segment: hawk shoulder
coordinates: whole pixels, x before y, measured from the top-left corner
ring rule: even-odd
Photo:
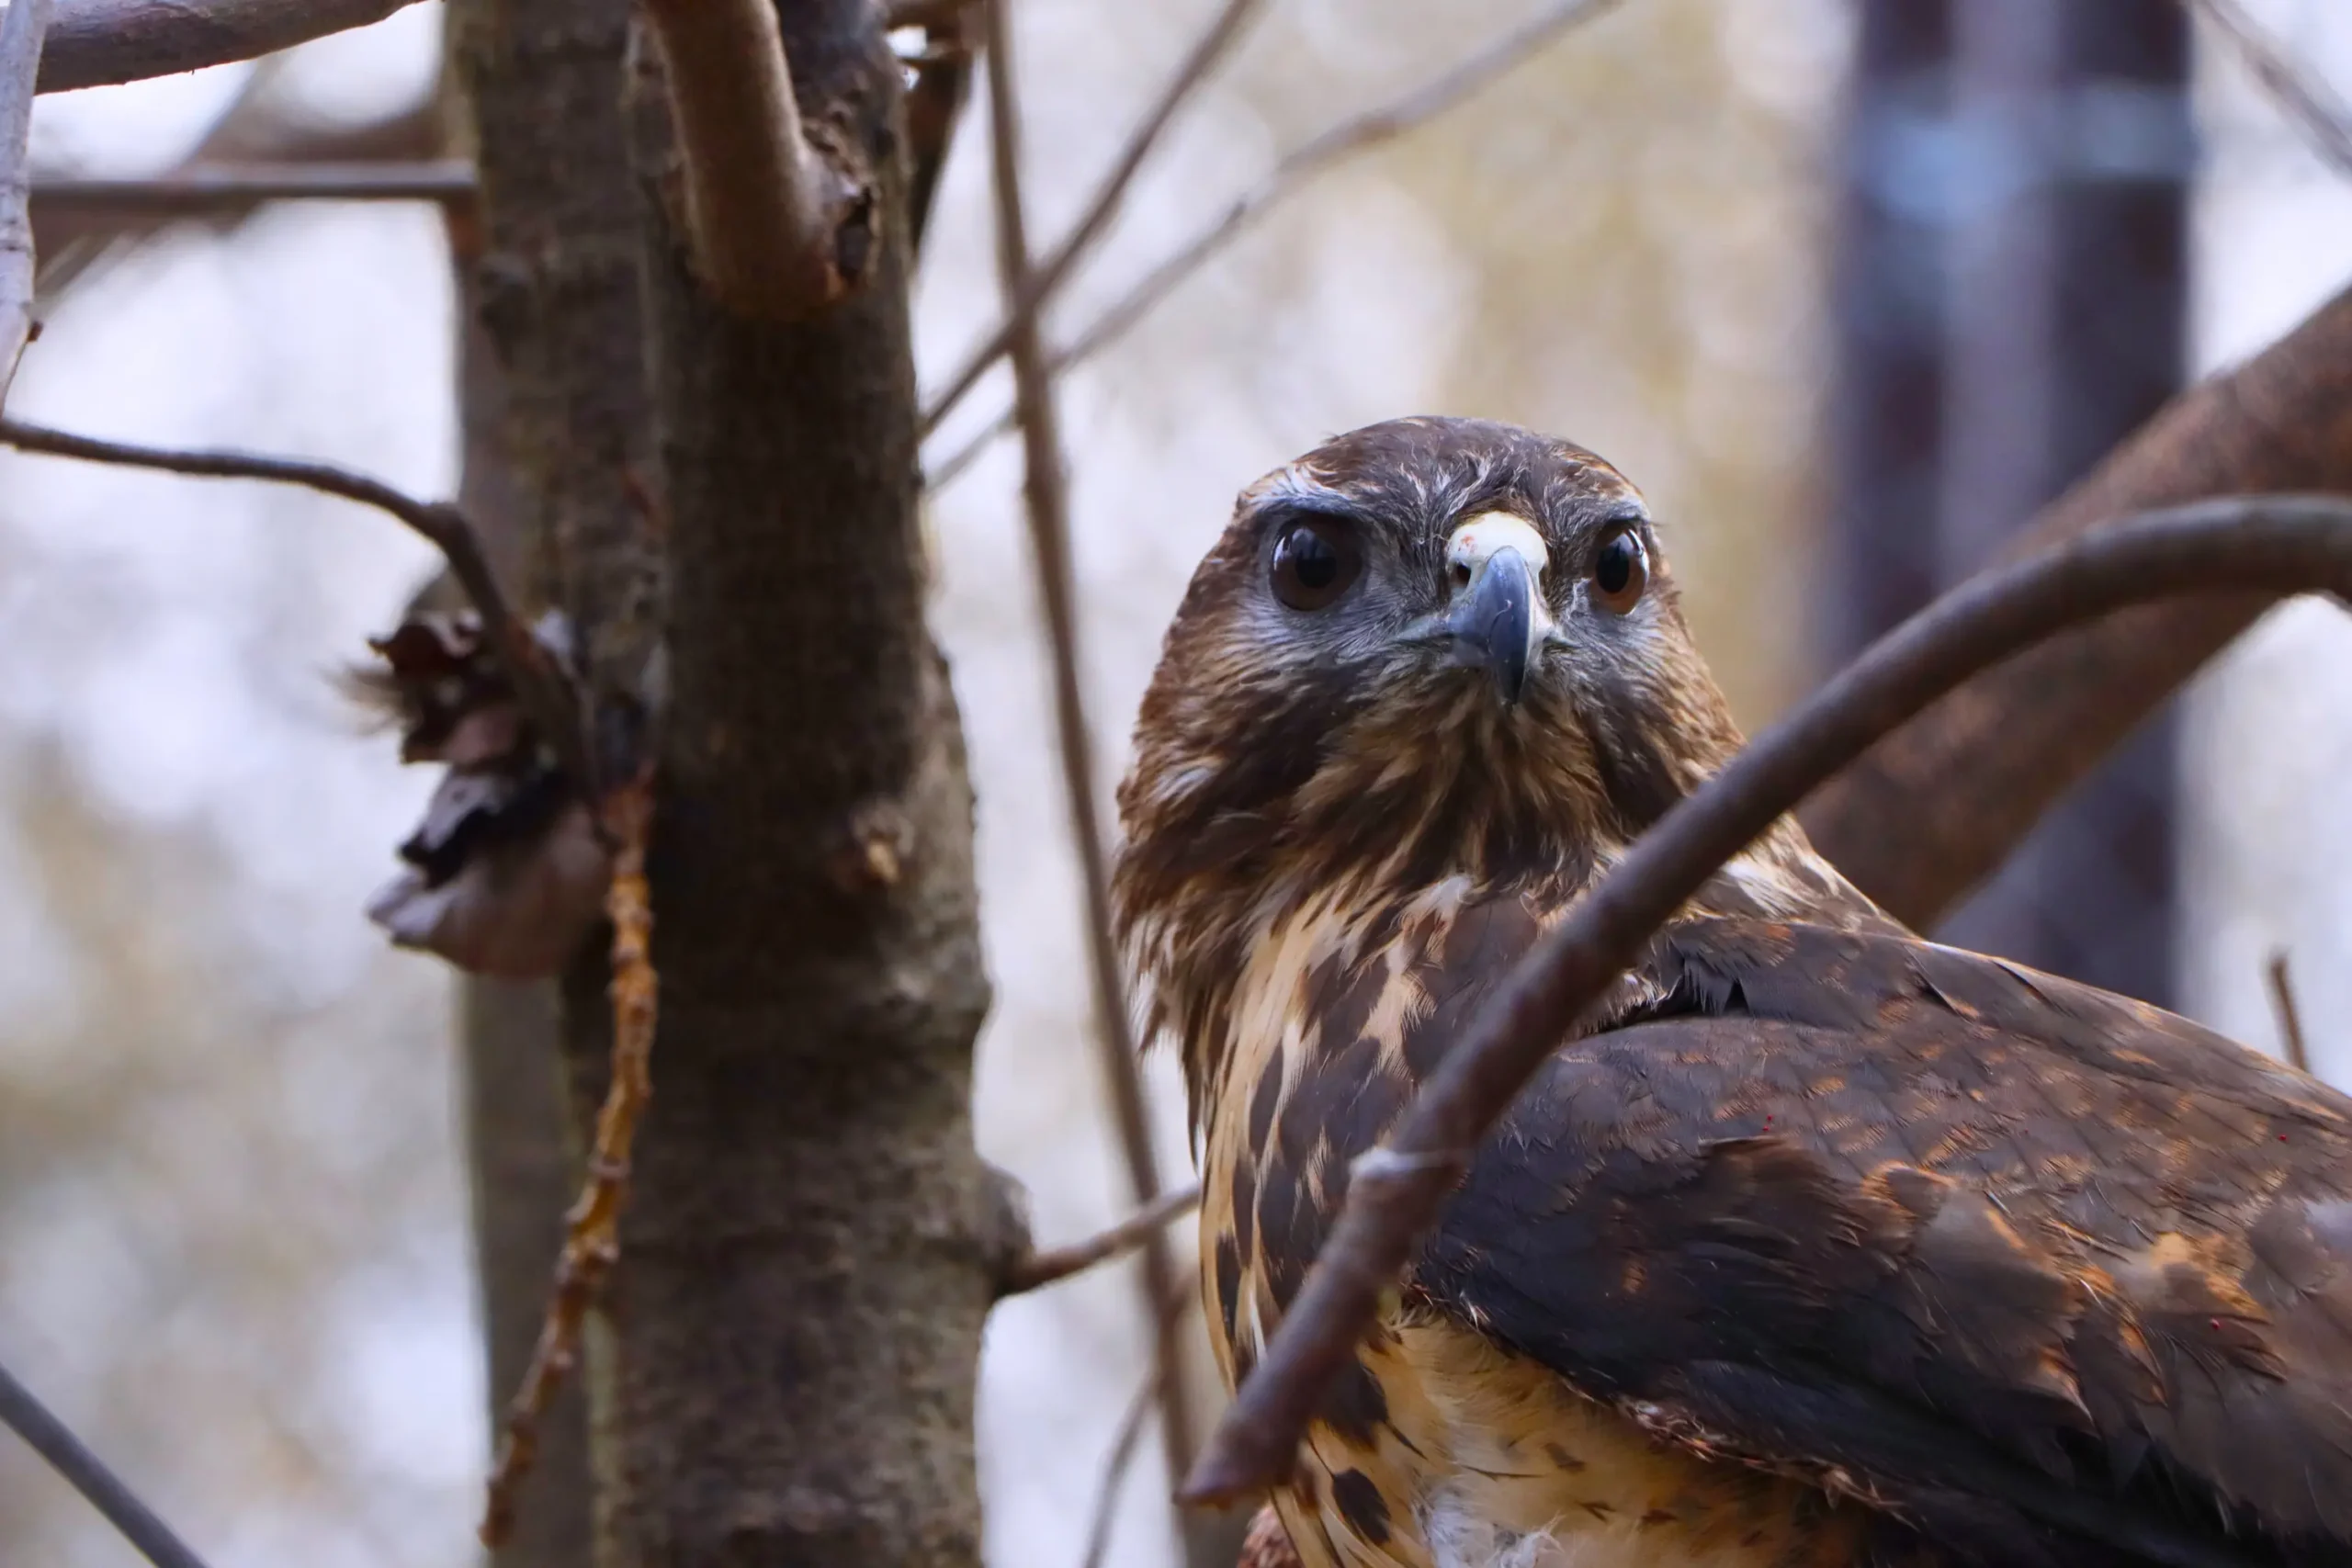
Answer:
[[[2052,1533],[2128,1561],[2233,1563],[2255,1540],[2294,1557],[2337,1562],[2352,1531],[2352,1101],[2183,1019],[2089,988],[1906,937],[1729,919],[1670,928],[1645,965],[1645,1000],[1555,1055],[1482,1150],[1415,1275],[1419,1294],[1668,1437],[1770,1465],[1858,1478],[1897,1513],[2012,1561]]]

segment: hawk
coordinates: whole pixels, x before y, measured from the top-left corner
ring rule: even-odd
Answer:
[[[2352,1100],[2175,1015],[2010,964],[1926,942],[1873,907],[1784,821],[1719,872],[1538,1075],[1476,1155],[1440,1224],[1310,1427],[1295,1479],[1272,1499],[1307,1568],[1753,1568],[2352,1564]],[[1227,1379],[1250,1373],[1334,1222],[1355,1158],[1374,1147],[1501,976],[1641,832],[1729,758],[1742,739],[1684,625],[1654,523],[1630,483],[1587,450],[1494,423],[1419,418],[1344,434],[1248,489],[1181,603],[1138,720],[1114,889],[1122,943],[1155,1030],[1180,1048],[1202,1160],[1204,1286]]]

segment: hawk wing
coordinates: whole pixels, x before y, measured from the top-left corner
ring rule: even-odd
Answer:
[[[2352,1562],[2352,1100],[2182,1019],[2088,988],[1905,937],[1710,919],[1663,936],[1649,972],[1662,1000],[1558,1052],[1482,1150],[1416,1273],[1419,1292],[1665,1436],[1850,1490],[1984,1562]]]

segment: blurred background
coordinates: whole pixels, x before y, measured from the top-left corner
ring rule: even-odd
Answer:
[[[1334,431],[1407,412],[1483,413],[1556,431],[1606,454],[1644,487],[1666,525],[1701,642],[1751,728],[1958,575],[2189,376],[2259,348],[2352,276],[2352,185],[2324,170],[2233,60],[2163,0],[1627,0],[1448,114],[1289,199],[1115,346],[1065,379],[1089,681],[1107,792],[1166,617],[1241,484]],[[396,1568],[467,1562],[487,1448],[451,1040],[456,987],[435,962],[390,953],[359,913],[429,790],[333,684],[429,573],[428,553],[386,519],[305,495],[0,457],[0,1353],[223,1568]],[[2263,969],[2289,953],[2317,1070],[2352,1076],[2352,617],[2307,604],[2276,612],[1953,920],[1953,938],[2166,1001],[2262,1048],[2278,1045]],[[440,496],[457,479],[453,289],[441,216],[424,204],[301,202],[78,250],[53,286],[10,412],[94,434],[318,456]],[[1074,1237],[1116,1217],[1123,1186],[1088,1030],[1083,948],[1012,445],[1000,441],[933,498],[938,608],[972,746],[994,1011],[980,1046],[983,1150],[1028,1183],[1041,1238]],[[1428,76],[1530,13],[1525,0],[1278,0],[1174,132],[1056,318],[1069,332],[1306,137]],[[40,100],[34,151],[48,176],[152,175],[207,143],[248,156],[386,144],[430,121],[441,20],[431,4],[265,64]],[[1107,1444],[1148,1359],[1132,1279],[1114,1269],[1007,1305],[993,1318],[982,1388],[982,1478],[996,1562],[1077,1567]],[[1033,232],[1063,231],[1214,0],[1128,8],[1023,0]],[[949,166],[918,290],[920,357],[936,380],[998,317],[982,138],[967,128]],[[131,1554],[22,1450],[0,1440],[0,1520],[10,1564],[119,1568]],[[2352,85],[2352,11],[2336,0],[2262,0],[2247,8],[2310,69]],[[1110,1561],[1150,1568],[1175,1561],[1161,1458],[1147,1450],[1124,1491]],[[1162,1168],[1189,1163],[1172,1068],[1151,1065]],[[942,454],[993,419],[1009,394],[987,382],[941,435]]]

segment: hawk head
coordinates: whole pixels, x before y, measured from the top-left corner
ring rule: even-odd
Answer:
[[[1688,632],[1654,524],[1638,491],[1608,462],[1575,446],[1504,423],[1421,417],[1373,425],[1332,440],[1245,490],[1231,523],[1193,577],[1138,716],[1133,768],[1118,796],[1126,840],[1114,887],[1131,964],[1166,1019],[1172,969],[1218,964],[1200,944],[1246,942],[1312,897],[1360,906],[1464,879],[1482,889],[1567,897],[1731,755],[1742,738]],[[1850,895],[1788,825],[1759,848],[1765,865],[1812,861],[1800,881]],[[1785,915],[1803,899],[1765,898]]]

